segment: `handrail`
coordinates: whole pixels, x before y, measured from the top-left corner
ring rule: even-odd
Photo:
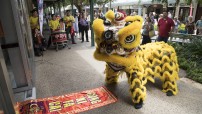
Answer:
[[[174,41],[173,40],[173,38],[177,38],[182,39],[182,44],[183,42],[184,44],[186,39],[187,40],[192,41],[190,40],[194,39],[198,38],[196,39],[201,38],[202,38],[202,35],[197,35],[189,34],[175,33],[170,33],[170,42]],[[181,42],[181,41],[177,41],[180,42]]]
[[[173,37],[177,38],[176,37],[181,39],[185,39],[196,38],[202,38],[202,35],[196,35],[190,34],[176,33],[170,33],[170,37],[172,38]]]

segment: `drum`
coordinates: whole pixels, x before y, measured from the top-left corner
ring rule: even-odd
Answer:
[[[67,46],[68,46],[67,43],[68,39],[65,31],[58,30],[60,31],[54,31],[51,35],[51,42],[52,46],[56,46],[56,51],[57,51],[59,46],[63,46],[63,48]]]
[[[54,43],[58,42],[57,43],[61,42],[60,43],[66,42],[64,41],[67,41],[67,37],[66,32],[57,31],[55,32],[54,32],[51,34],[52,38],[52,42]]]

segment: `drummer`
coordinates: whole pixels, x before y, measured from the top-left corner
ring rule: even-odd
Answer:
[[[52,14],[52,19],[49,23],[49,28],[50,26],[51,33],[57,30],[58,30],[58,28],[60,24],[59,23],[59,19],[58,21],[55,14]]]
[[[52,14],[52,20],[50,20],[49,25],[51,31],[51,35],[54,31],[60,30],[58,29],[60,25],[58,20],[57,19],[55,14]],[[52,36],[50,36],[48,42],[48,46],[46,47],[49,47],[51,43],[51,38],[50,37]]]

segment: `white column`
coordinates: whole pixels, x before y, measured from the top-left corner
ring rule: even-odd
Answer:
[[[175,17],[178,17],[179,15],[180,8],[180,4],[179,3],[176,7],[175,13]]]
[[[142,6],[140,4],[138,7],[138,15],[142,16],[141,15],[142,11]]]
[[[193,9],[194,7],[193,12],[193,20],[195,20],[195,18],[197,10],[198,1],[197,0],[193,0],[192,5],[193,3]]]
[[[88,14],[87,16],[87,10],[85,6],[85,16],[87,19]]]
[[[143,20],[146,16],[146,9],[148,8],[144,7],[143,8]]]

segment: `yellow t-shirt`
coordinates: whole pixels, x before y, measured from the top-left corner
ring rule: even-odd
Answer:
[[[182,24],[179,25],[178,30],[183,30],[184,32],[186,25],[182,23]]]
[[[34,17],[32,16],[31,15],[30,20],[31,29],[35,29],[35,28],[39,29],[38,17]]]
[[[75,20],[73,16],[65,16],[64,19],[65,24],[66,22],[66,27],[72,26],[72,23],[76,21]]]
[[[49,23],[50,28],[54,31],[55,30],[59,27],[59,22],[56,18],[56,20],[51,20]]]

